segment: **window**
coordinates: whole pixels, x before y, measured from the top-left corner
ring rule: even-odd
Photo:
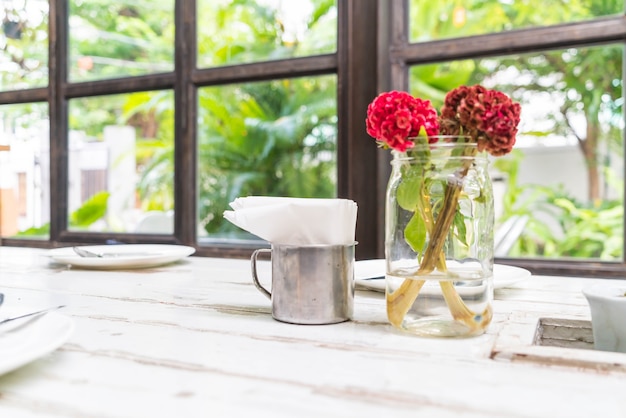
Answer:
[[[38,0],[26,2],[3,0],[5,14],[0,52],[0,146],[0,179],[3,245],[37,245],[43,247],[105,241],[180,243],[197,247],[199,255],[245,256],[262,243],[225,222],[221,215],[231,201],[240,195],[259,194],[352,198],[359,206],[357,258],[375,258],[383,256],[384,193],[389,172],[388,154],[376,149],[363,124],[368,103],[382,90],[401,89],[440,104],[445,91],[461,84],[480,83],[503,90],[525,104],[518,151],[506,160],[493,161],[493,177],[501,197],[497,210],[504,229],[509,219],[522,219],[526,231],[501,255],[504,260],[542,272],[612,275],[624,268],[623,154],[622,63],[626,28],[622,3],[601,1],[560,3],[492,1],[358,0],[206,0],[133,2]],[[140,227],[143,218],[157,214],[168,218],[169,228],[147,231]],[[562,170],[542,172],[556,161]]]
[[[42,166],[40,181],[50,192],[27,194],[27,212],[44,213],[33,225],[3,230],[4,245],[50,245],[85,241],[176,242],[197,246],[200,254],[244,253],[247,240],[255,247],[262,244],[223,221],[222,213],[239,193],[321,197],[348,196],[349,181],[338,171],[339,131],[350,127],[339,123],[339,97],[347,97],[338,80],[346,78],[345,66],[339,67],[338,49],[347,50],[345,37],[339,37],[339,17],[366,10],[369,21],[375,20],[374,2],[366,8],[347,7],[333,0],[194,1],[98,2],[39,1],[39,13],[20,9],[22,2],[5,1],[6,11],[22,18],[25,28],[35,27],[28,21],[53,22],[54,34],[42,26],[49,48],[31,52],[41,34],[12,39],[2,58],[16,66],[20,56],[37,57],[46,71],[43,84],[12,83],[17,89],[0,88],[0,111],[9,128],[26,117],[36,101],[46,102],[50,109],[38,127],[21,136],[5,136],[11,144],[45,138],[48,163]],[[145,230],[143,219],[161,213],[172,224],[163,230]],[[19,177],[12,164],[21,165],[26,157],[13,151],[3,157],[15,162],[4,166],[10,179]],[[8,190],[16,193],[17,181],[6,181]],[[368,238],[364,238],[362,248],[366,251]],[[377,87],[371,84],[369,98]],[[55,202],[48,208],[41,202]]]
[[[174,70],[174,0],[150,1],[142,2],[122,1],[117,3],[108,1],[76,1],[69,1],[69,26],[68,77],[71,82],[107,79],[170,72]]]
[[[68,230],[110,233],[134,233],[145,219],[159,212],[165,215],[174,211],[173,151],[174,147],[174,99],[172,90],[161,90],[76,98],[69,100],[68,189]]]
[[[260,0],[255,2],[234,2],[230,0],[197,0],[197,48],[198,66],[202,68],[258,62],[333,53],[337,48],[337,9],[336,1],[309,1]]]
[[[412,66],[410,73],[411,89],[437,103],[441,96],[432,93],[433,89],[450,89],[456,87],[459,80],[467,80],[467,84],[479,83],[505,91],[523,103],[523,116],[514,152],[509,156],[492,159],[492,175],[497,181],[496,188],[501,194],[496,200],[497,227],[506,228],[514,218],[520,220],[520,229],[508,232],[519,236],[499,255],[519,257],[563,258],[616,261],[623,257],[622,231],[624,227],[621,210],[623,206],[623,121],[621,116],[622,80],[622,46],[614,44],[600,46],[569,48],[522,54]]]
[[[0,141],[6,142],[6,152],[0,152],[0,207],[2,219],[2,237],[19,237],[32,244],[32,240],[47,240],[49,236],[50,197],[49,176],[50,171],[48,106],[43,103],[27,103],[23,104],[4,104],[0,106]]]
[[[0,36],[0,90],[12,90],[45,87],[48,83],[48,35],[49,28],[48,15],[48,1],[44,0],[21,1],[13,0],[2,0],[1,4],[3,12],[2,21],[2,36]]]
[[[229,208],[229,203],[239,196],[262,195],[308,197],[336,197],[336,141],[337,135],[336,76],[312,76],[287,79],[201,88],[198,92],[199,97],[197,170],[198,188],[198,223],[199,243],[209,245],[217,240],[250,240],[255,238],[223,219],[222,213]]]
[[[548,5],[539,2],[467,1],[461,2],[443,1],[429,8],[423,0],[412,0],[405,5],[398,1],[390,7],[390,13],[399,21],[401,16],[412,16],[390,36],[398,40],[390,51],[392,82],[395,88],[407,90],[440,106],[446,92],[462,84],[481,84],[504,91],[522,103],[522,120],[515,150],[511,155],[492,160],[492,176],[495,180],[497,228],[515,236],[511,244],[497,253],[503,259],[536,270],[569,274],[587,274],[610,275],[624,267],[624,224],[623,199],[624,182],[623,42],[618,39],[626,28],[623,23],[624,5],[619,2],[569,2],[566,7],[557,1]]]

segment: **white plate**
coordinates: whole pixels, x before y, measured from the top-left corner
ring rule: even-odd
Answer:
[[[82,257],[75,253],[72,247],[67,247],[50,250],[48,255],[57,263],[69,264],[76,267],[92,269],[129,269],[153,267],[171,263],[186,257],[194,253],[195,249],[191,247],[179,245],[149,244],[125,244],[123,245],[106,245],[84,246],[79,247],[92,252],[108,254],[113,254],[116,256],[94,257]]]
[[[0,375],[7,373],[35,360],[55,350],[68,340],[74,329],[74,322],[70,317],[54,312],[50,312],[19,328],[3,332],[0,327]]]
[[[361,260],[355,262],[355,283],[359,289],[373,290],[381,292],[385,292],[385,283],[384,279],[386,266],[384,259],[374,259],[370,260]],[[493,278],[494,289],[498,289],[507,287],[524,279],[531,275],[530,271],[518,267],[498,264],[494,264],[494,280]]]

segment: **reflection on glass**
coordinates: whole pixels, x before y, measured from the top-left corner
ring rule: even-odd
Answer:
[[[49,235],[50,191],[49,174],[50,170],[48,106],[39,102],[30,104],[8,105],[0,105],[0,237],[47,239]]]
[[[69,81],[84,81],[150,74],[173,71],[174,67],[173,49],[174,31],[174,0],[152,0],[137,2],[110,2],[71,0],[70,5],[69,32]]]
[[[325,76],[312,78],[284,80],[203,88],[199,92],[198,155],[199,235],[214,238],[254,238],[243,233],[223,218],[223,212],[236,197],[252,195],[305,197],[334,197],[336,193],[336,76]]]
[[[48,0],[40,0],[21,1],[15,0],[0,0],[0,4],[3,10],[2,25],[2,35],[0,35],[0,90],[5,91],[47,86],[48,79]]]
[[[210,67],[271,60],[330,53],[336,51],[337,27],[337,18],[336,1],[320,0],[197,0],[198,18],[198,67]]]
[[[515,235],[512,248],[502,250],[498,255],[507,256],[620,260],[623,253],[624,124],[622,91],[623,85],[622,73],[623,47],[619,45],[604,46],[543,52],[524,55],[418,66],[411,68],[411,92],[417,96],[431,99],[439,108],[445,92],[459,85],[481,83],[487,87],[501,89],[522,103],[522,119],[515,149],[511,155],[493,160],[496,193],[500,189],[500,199],[496,201],[496,222],[503,225],[507,220],[521,219],[525,226]]]
[[[624,13],[624,2],[618,1],[592,0],[553,1],[537,0],[514,1],[510,0],[440,0],[436,1],[426,0],[410,0],[410,42],[417,42],[498,32],[508,30],[551,25],[585,20]]]
[[[78,230],[138,233],[173,233],[173,162],[174,146],[173,93],[169,91],[158,91],[74,99],[69,102],[70,124],[69,147],[68,224],[70,230]]]

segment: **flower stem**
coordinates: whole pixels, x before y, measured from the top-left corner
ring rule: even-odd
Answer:
[[[432,220],[432,211],[425,211],[425,224],[430,236],[430,240],[419,268],[414,277],[405,279],[400,287],[387,296],[387,310],[388,318],[392,325],[399,327],[413,304],[425,282],[416,278],[430,274],[436,268],[443,272],[447,271],[443,248],[455,215],[458,202],[462,189],[462,180],[467,173],[473,159],[469,158],[464,161],[463,167],[448,182],[445,193],[443,206],[436,222]],[[478,315],[471,311],[465,304],[451,281],[443,280],[440,283],[444,298],[454,319],[463,323],[473,331],[479,330],[492,319],[492,311],[489,305],[484,312]]]
[[[490,303],[481,314],[476,314],[468,308],[454,287],[453,283],[449,281],[440,281],[440,285],[443,293],[444,298],[454,319],[465,324],[471,331],[471,333],[482,329],[486,324],[490,323],[493,313]]]
[[[387,308],[388,318],[393,326],[400,326],[405,316],[418,296],[425,280],[417,280],[414,278],[430,274],[443,259],[443,271],[446,271],[444,255],[442,250],[450,227],[452,223],[456,209],[456,204],[461,188],[459,184],[454,185],[449,183],[444,198],[444,204],[433,229],[430,240],[419,268],[414,277],[404,280],[400,287],[387,296]],[[450,292],[448,287],[442,287],[442,290]],[[451,290],[454,291],[453,285]]]

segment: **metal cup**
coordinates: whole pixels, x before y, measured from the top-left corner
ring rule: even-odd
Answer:
[[[272,244],[271,249],[258,249],[251,255],[252,275],[255,286],[272,301],[272,317],[279,321],[296,324],[330,324],[350,320],[353,312],[354,286],[354,253],[356,243],[346,245],[321,245],[301,246]],[[257,259],[260,253],[271,253],[272,287],[271,293],[260,284],[257,271]]]

